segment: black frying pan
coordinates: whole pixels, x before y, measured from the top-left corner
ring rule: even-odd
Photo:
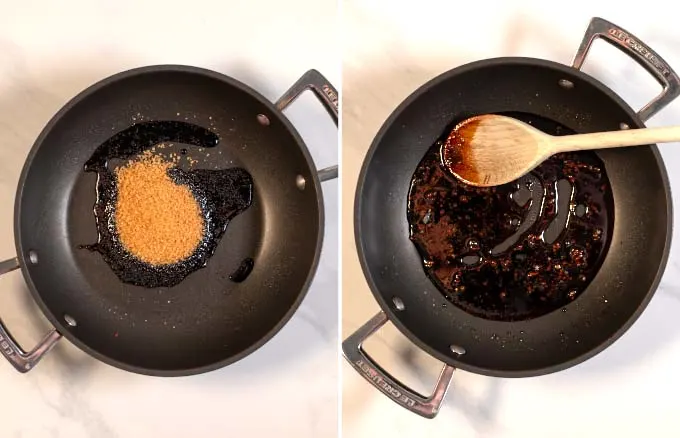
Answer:
[[[337,166],[318,172],[302,139],[282,112],[303,90],[313,90],[337,125],[337,92],[320,73],[311,69],[274,104],[252,89],[222,74],[189,66],[152,66],[120,73],[95,84],[70,101],[46,126],[29,153],[18,186],[15,209],[16,258],[0,263],[0,275],[20,267],[32,295],[55,329],[30,353],[23,352],[4,327],[0,326],[2,354],[22,373],[32,368],[62,335],[89,354],[106,363],[132,372],[164,376],[186,375],[209,371],[239,360],[264,344],[288,321],[304,297],[316,269],[323,238],[324,211],[320,181],[337,177]],[[189,154],[201,154],[209,167],[242,167],[253,176],[254,194],[252,206],[232,221],[206,268],[199,269],[174,287],[150,289],[121,282],[98,253],[78,248],[97,241],[94,213],[96,174],[84,172],[83,166],[98,146],[118,131],[125,130],[140,116],[145,120],[187,120],[220,133],[220,149],[209,156],[191,147]],[[239,283],[229,280],[230,274],[248,257],[255,259],[251,275]]]
[[[622,122],[632,128],[644,128],[644,121],[680,94],[680,80],[657,54],[623,29],[596,17],[590,25],[572,67],[544,60],[524,58],[500,58],[471,63],[445,73],[421,87],[396,109],[380,130],[367,155],[358,182],[355,205],[355,237],[361,265],[371,290],[383,311],[343,342],[344,356],[362,376],[397,403],[425,417],[435,417],[456,368],[490,376],[507,377],[533,376],[564,370],[597,354],[617,339],[631,326],[649,302],[664,270],[670,246],[672,217],[668,178],[656,146],[598,151],[608,173],[614,202],[614,224],[611,245],[597,274],[581,295],[564,309],[523,321],[503,322],[471,315],[448,302],[425,274],[421,258],[409,237],[406,209],[410,178],[425,153],[455,121],[476,115],[501,112],[519,112],[547,118],[580,133],[620,129]],[[363,341],[389,320],[423,350],[446,364],[432,396],[424,397],[405,387],[377,365],[360,347]],[[637,114],[624,101],[603,84],[579,70],[594,39],[601,36],[645,67],[665,87],[662,94]]]

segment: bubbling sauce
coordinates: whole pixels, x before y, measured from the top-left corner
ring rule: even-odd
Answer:
[[[563,153],[553,156],[527,175],[514,182],[497,187],[479,188],[461,183],[443,167],[440,152],[441,146],[448,135],[448,131],[426,153],[413,175],[408,199],[407,216],[410,227],[410,237],[421,255],[426,274],[450,302],[469,313],[489,320],[512,321],[532,319],[553,311],[570,303],[582,293],[595,276],[607,252],[613,227],[613,199],[604,164],[594,152]],[[562,135],[574,132],[550,120],[523,113],[503,113],[530,124],[548,134]]]

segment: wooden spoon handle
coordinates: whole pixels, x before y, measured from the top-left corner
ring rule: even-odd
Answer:
[[[552,153],[574,151],[590,150],[617,147],[633,146],[672,142],[680,141],[680,126],[667,127],[636,129],[573,135],[551,137],[548,146]]]

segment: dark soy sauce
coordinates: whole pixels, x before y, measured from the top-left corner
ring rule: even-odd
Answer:
[[[424,268],[428,276],[449,301],[469,313],[486,319],[508,321],[531,319],[546,314],[566,305],[578,297],[595,276],[607,252],[613,225],[613,198],[603,163],[594,152],[567,153],[554,156],[526,176],[506,185],[488,188],[476,188],[458,181],[441,166],[440,147],[448,135],[448,130],[437,143],[431,147],[419,164],[412,178],[407,211],[411,238],[423,260]],[[573,132],[553,121],[522,113],[505,113],[552,135],[565,135]]]
[[[207,265],[209,259],[213,254],[230,221],[249,207],[253,200],[253,183],[251,175],[245,169],[233,168],[218,170],[197,169],[185,170],[174,166],[167,173],[176,183],[188,185],[200,206],[204,220],[203,238],[192,255],[181,261],[173,264],[154,266],[138,259],[127,251],[118,238],[115,221],[115,209],[117,196],[116,177],[109,165],[112,159],[127,160],[160,143],[167,142],[181,143],[203,148],[216,147],[220,138],[214,133],[197,125],[178,121],[155,121],[136,124],[112,137],[99,146],[85,165],[85,171],[97,173],[97,195],[94,212],[98,234],[98,243],[81,246],[99,253],[122,282],[150,288],[170,287],[178,284],[191,273]]]
[[[237,283],[243,282],[251,273],[254,266],[254,260],[251,258],[245,258],[241,263],[237,269],[229,276],[230,280]]]

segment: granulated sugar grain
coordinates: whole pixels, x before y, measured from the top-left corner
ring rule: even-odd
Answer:
[[[116,226],[119,238],[126,250],[139,259],[153,265],[165,265],[175,263],[188,257],[194,252],[203,237],[204,223],[200,207],[189,188],[172,181],[167,172],[174,164],[147,150],[139,157],[116,169],[116,174],[118,191],[115,216]]]

